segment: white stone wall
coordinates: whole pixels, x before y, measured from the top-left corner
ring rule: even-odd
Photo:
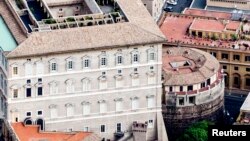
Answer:
[[[17,59],[9,59],[9,78],[8,80],[9,86],[8,90],[9,94],[8,100],[9,106],[8,115],[8,120],[14,123],[17,116],[19,121],[24,121],[27,117],[25,112],[31,112],[32,114],[31,118],[35,124],[36,119],[41,118],[45,120],[45,130],[53,130],[64,131],[70,128],[74,130],[83,130],[84,126],[88,126],[90,130],[95,132],[102,137],[113,139],[113,134],[115,130],[115,124],[121,122],[123,131],[129,131],[133,121],[145,122],[153,118],[155,125],[157,121],[156,113],[161,113],[161,96],[162,90],[161,88],[162,44],[156,44],[154,45],[134,46],[130,47],[116,48],[101,50],[84,51],[75,53],[69,53],[36,57]],[[105,70],[108,86],[108,88],[104,90],[100,90],[98,77],[102,74]],[[116,88],[115,83],[115,77],[118,69],[122,69],[123,83],[123,87],[119,88]],[[101,55],[102,51],[105,51],[108,59],[108,63],[107,67],[100,68],[99,61],[99,55]],[[139,86],[132,86],[132,80],[131,75],[134,71],[134,67],[138,69],[139,79]],[[82,78],[89,78],[91,85],[90,90],[86,92],[82,91]],[[120,49],[124,59],[123,65],[117,66],[115,62],[115,55]],[[49,61],[54,58],[58,64],[58,72],[50,73]],[[58,94],[50,94],[49,85],[52,81],[58,82]],[[73,80],[75,91],[72,93],[66,93],[66,80]],[[44,65],[43,75],[36,75],[36,62],[41,60]],[[26,63],[29,58],[32,65],[32,75],[28,76],[25,76],[25,62]],[[26,98],[26,83],[27,79],[31,79],[32,97]],[[139,52],[139,63],[135,64],[131,64],[131,53],[136,50]],[[155,84],[148,84],[148,74],[152,66],[156,78],[155,80]],[[90,68],[86,69],[82,67],[82,57],[87,56],[89,56],[91,63]],[[42,78],[43,93],[42,97],[37,95],[37,86],[38,78]],[[90,115],[83,115],[83,107],[82,102],[90,102]],[[66,66],[66,59],[71,57],[74,63],[74,69],[70,71],[67,71]],[[71,104],[74,108],[74,112],[73,116],[69,117],[66,116],[66,104]],[[105,100],[107,107],[107,112],[103,114],[100,114],[100,107],[98,102],[103,100]],[[51,104],[57,108],[58,117],[51,120],[50,109]],[[156,60],[149,62],[148,59],[148,49],[154,50],[156,54]],[[122,99],[123,110],[119,112],[115,111],[116,106],[115,99]],[[135,98],[136,96],[139,102],[139,106],[137,110],[132,110],[132,104],[131,99]],[[154,104],[153,108],[147,108],[147,98],[154,96]],[[14,77],[12,70],[12,66],[18,66],[19,74]],[[107,133],[100,133],[100,125],[102,124],[106,125]],[[13,89],[18,89],[19,94],[18,98],[13,98]],[[156,126],[148,136],[155,136]],[[43,115],[37,115],[38,110],[43,110]]]

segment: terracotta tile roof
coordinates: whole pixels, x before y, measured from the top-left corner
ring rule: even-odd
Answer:
[[[229,49],[236,50],[234,49],[233,49],[232,45],[245,43],[250,45],[250,42],[248,41],[240,40],[235,42],[233,41],[228,41],[218,40],[214,41],[210,39],[195,38],[191,36],[188,35],[188,31],[190,26],[192,23],[192,21],[197,17],[193,16],[189,16],[176,14],[165,14],[165,18],[163,15],[162,24],[160,22],[160,29],[167,38],[169,43],[173,43],[175,44],[178,42],[182,44],[185,44],[190,45],[196,47],[202,48],[209,47],[217,47],[223,50],[227,50]],[[238,52],[239,51],[247,51],[249,52],[250,50],[245,48],[244,46],[239,46]]]
[[[227,12],[214,11],[210,10],[199,9],[187,8],[186,8],[183,13],[189,15],[202,16],[207,17],[211,17],[215,18],[222,19],[230,20],[232,15],[231,13]]]
[[[240,24],[241,26],[240,22],[231,21],[226,25],[225,29],[226,27],[226,30],[234,30],[235,31],[240,28]]]
[[[24,126],[24,124],[20,122],[18,123],[12,123],[12,127],[13,127],[15,133],[19,139],[21,141],[30,141],[30,140],[34,141],[38,141],[43,139],[49,141],[85,141],[83,140],[91,136],[94,133],[86,132],[73,132],[69,133],[65,132],[45,132],[39,131],[39,126],[35,125],[30,125]]]
[[[29,56],[56,53],[77,51],[81,50],[97,48],[115,47],[133,45],[155,43],[161,43],[166,41],[166,39],[140,0],[117,0],[118,3],[122,10],[125,14],[129,21],[129,22],[120,23],[103,25],[95,26],[72,28],[47,32],[34,32],[30,35],[28,39],[21,44],[7,56],[9,58]]]
[[[191,27],[190,25],[190,29],[197,30],[207,31],[222,32],[224,30],[225,26],[221,21],[214,20],[200,19],[194,19],[194,22],[193,20]]]
[[[164,48],[163,53],[163,64],[164,84],[170,86],[176,85],[178,86],[194,84],[200,83],[205,81],[212,76],[217,73],[220,67],[218,60],[214,57],[209,54],[209,53],[196,49],[192,48],[178,47],[167,47],[169,48]],[[169,64],[172,62],[179,62],[182,61],[188,61],[190,62],[190,66],[185,66],[173,67]],[[178,68],[177,70],[174,68]]]

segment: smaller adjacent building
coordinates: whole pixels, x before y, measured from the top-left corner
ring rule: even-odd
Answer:
[[[240,109],[240,113],[237,119],[235,124],[246,125],[250,125],[250,93],[249,93],[243,104]]]
[[[166,0],[142,0],[142,1],[144,5],[147,9],[151,15],[154,19],[156,21],[160,18],[162,11],[162,9],[164,5]]]
[[[221,7],[226,8],[235,8],[243,10],[249,10],[250,8],[250,1],[248,0],[207,0],[207,6]]]
[[[224,104],[224,85],[223,72],[216,58],[207,53],[200,50],[196,49],[181,47],[171,47],[163,49],[163,93],[164,97],[163,104],[163,115],[165,123],[169,136],[174,138],[184,129],[191,124],[200,120],[208,119],[216,122],[222,116]]]
[[[236,40],[239,36],[239,34],[241,31],[241,23],[236,21],[222,20],[213,20],[201,19],[197,18],[196,20],[195,18],[189,28],[189,34],[193,36],[197,36],[201,38],[210,38],[215,40],[218,39],[232,39]]]

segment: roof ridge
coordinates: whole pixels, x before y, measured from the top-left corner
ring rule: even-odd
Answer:
[[[162,39],[166,41],[167,40],[166,36],[164,39],[164,37],[151,32],[152,31],[147,30],[144,28],[137,25],[133,23],[130,23],[131,25],[136,26],[136,27],[141,29],[147,32],[148,33],[149,33]]]

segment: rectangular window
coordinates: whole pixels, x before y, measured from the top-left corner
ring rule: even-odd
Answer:
[[[148,123],[148,128],[153,128],[154,124],[153,120],[149,120]]]
[[[57,109],[55,108],[51,109],[50,110],[51,118],[57,118]]]
[[[18,67],[13,67],[13,75],[18,75]]]
[[[107,81],[99,81],[99,89],[107,89],[108,85],[107,86]]]
[[[118,56],[117,57],[117,64],[120,65],[123,63],[123,60],[121,55],[120,55]]]
[[[210,54],[216,58],[217,56],[216,52],[210,52]]]
[[[180,86],[180,92],[184,91],[183,90],[183,86]]]
[[[14,89],[13,92],[13,98],[18,98],[18,89]]]
[[[188,91],[193,91],[193,86],[191,85],[192,86],[188,86]]]
[[[211,84],[211,80],[209,79],[207,79],[207,85],[210,85]]]
[[[37,91],[37,95],[40,96],[44,95],[43,94],[43,87],[38,87]]]
[[[132,86],[139,86],[139,78],[132,78]]]
[[[42,113],[43,115],[42,110],[39,110],[37,113],[37,115],[42,115]]]
[[[85,126],[83,130],[85,132],[89,132],[90,130],[88,126]]]
[[[100,130],[101,133],[105,133],[106,131],[105,125],[101,125]]]
[[[195,96],[191,96],[190,98],[189,96],[189,103],[191,104],[195,104]]]
[[[26,63],[25,66],[25,74],[26,76],[31,75],[32,75],[32,69],[33,71],[32,64],[30,63]]]
[[[138,54],[134,54],[133,57],[133,63],[138,63],[139,61],[139,55]]]
[[[155,53],[150,53],[149,55],[149,59],[150,61],[154,61],[155,59]]]
[[[84,62],[84,68],[88,68],[90,65],[90,60],[89,59],[85,59]]]
[[[121,123],[117,123],[116,126],[116,132],[122,132],[122,127]]]
[[[57,69],[57,64],[55,63],[51,63],[51,69],[52,71],[56,71]]]
[[[155,98],[153,97],[148,97],[147,102],[147,108],[151,108],[155,107]]]
[[[38,78],[38,82],[41,83],[42,83],[42,78]]]
[[[44,70],[44,67],[42,62],[37,62],[36,65],[36,74],[39,74],[37,75],[42,74],[43,74]]]
[[[169,88],[169,92],[172,92],[173,91],[173,87],[171,85]]]
[[[227,70],[227,66],[225,65],[223,65],[223,69],[226,70]]]
[[[118,71],[118,74],[122,74],[122,70],[120,68]]]
[[[206,83],[204,82],[202,83],[201,84],[201,88],[206,87]]]
[[[123,80],[121,79],[122,80],[116,79],[115,83],[116,81],[116,88],[120,88],[123,87]]]
[[[245,60],[246,62],[250,62],[250,56],[245,56]]]
[[[25,82],[28,84],[32,83],[31,82],[31,80],[29,79]]]
[[[239,61],[240,59],[240,55],[233,55],[233,60]]]
[[[184,98],[183,97],[179,97],[179,105],[184,105]]]
[[[249,88],[250,84],[250,78],[246,78],[246,86],[248,86]]]
[[[90,113],[90,104],[84,104],[83,107],[83,115],[89,115]]]
[[[67,65],[68,70],[72,70],[73,68],[73,61],[69,61],[68,60]]]
[[[26,116],[29,117],[31,116],[31,112],[26,112]]]
[[[73,116],[74,114],[74,107],[72,106],[70,106],[66,108],[66,113],[67,111],[66,115],[67,113],[67,117]]]
[[[103,103],[100,103],[100,113],[106,113],[107,111],[107,105],[104,101]]]
[[[31,88],[26,88],[26,97],[31,97]]]
[[[239,68],[238,67],[234,67],[234,70],[238,71]]]
[[[228,59],[229,57],[227,56],[230,56],[226,53],[222,53],[222,59]]]
[[[250,72],[250,68],[246,68],[246,71],[249,72]]]
[[[148,83],[149,85],[154,84],[156,84],[156,76],[154,75],[152,76],[148,75]]]
[[[122,106],[122,101],[116,101],[116,111],[122,111],[123,107]]]
[[[138,72],[138,68],[134,68],[134,73],[137,73]]]
[[[139,100],[137,99],[132,99],[132,110],[135,110],[139,108]]]
[[[101,59],[101,66],[106,66],[107,64],[107,58],[103,57]]]

